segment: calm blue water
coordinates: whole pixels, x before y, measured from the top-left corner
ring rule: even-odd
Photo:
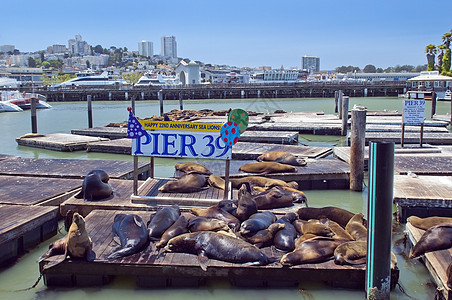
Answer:
[[[29,287],[35,282],[39,275],[38,265],[35,261],[47,248],[49,243],[62,236],[60,234],[52,239],[43,243],[19,259],[14,265],[0,269],[0,299],[106,299],[110,300],[127,298],[142,299],[235,299],[331,299],[365,299],[365,291],[332,288],[321,283],[303,283],[297,288],[271,289],[247,289],[232,287],[227,282],[213,281],[200,288],[188,289],[157,289],[147,290],[137,288],[133,279],[118,277],[110,284],[99,288],[47,289],[42,280],[35,289],[23,292],[13,291]],[[81,152],[65,153],[18,146],[14,139],[31,131],[31,120],[30,111],[18,113],[0,113],[0,126],[2,134],[0,146],[0,153],[33,158],[68,158],[91,159],[132,160],[132,156]],[[239,108],[261,112],[272,112],[278,109],[289,111],[323,111],[327,114],[334,113],[334,99],[281,99],[193,100],[184,102],[184,109],[207,109],[219,110]],[[60,132],[69,133],[72,129],[88,128],[87,108],[85,102],[71,102],[69,103],[52,103],[53,109],[38,111],[38,132],[44,134]],[[398,256],[398,265],[400,269],[400,283],[408,294],[416,299],[434,299],[435,288],[424,265],[416,260],[408,260],[396,241],[393,250]],[[361,193],[353,192],[346,190],[306,191],[311,206],[321,206],[332,205],[344,208],[354,212],[367,212],[367,188]],[[128,117],[127,107],[131,104],[124,101],[118,102],[100,101],[93,103],[93,114],[94,126],[103,126],[111,122],[125,122]],[[350,108],[355,104],[365,106],[370,110],[402,110],[402,100],[395,98],[350,98]],[[335,136],[317,136],[303,135],[299,137],[303,144],[331,147],[344,144],[344,138]],[[141,118],[159,114],[159,104],[155,101],[139,101],[136,105],[136,115]],[[156,159],[156,176],[161,177],[173,176],[175,159]],[[450,102],[438,102],[437,114],[447,114],[450,110]],[[179,101],[165,101],[165,111],[179,108]],[[396,288],[391,294],[391,299],[409,299]],[[403,236],[404,226],[399,226],[393,236],[394,242]],[[427,104],[426,117],[430,116],[430,108]]]

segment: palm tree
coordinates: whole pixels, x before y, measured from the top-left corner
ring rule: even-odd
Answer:
[[[428,65],[427,70],[430,71],[434,70],[435,54],[436,56],[437,50],[436,45],[430,44],[426,46],[425,51],[427,58]]]
[[[452,40],[452,28],[451,31],[444,34],[443,34],[442,38],[443,44],[441,48],[442,51],[445,50],[445,53],[443,57],[442,55],[441,62],[442,60],[441,67],[441,72],[445,74],[446,74],[450,71],[451,63],[451,54],[450,43]]]
[[[445,50],[446,50],[446,46],[443,44],[437,46],[438,51],[440,51],[440,52],[437,57],[437,66],[438,66],[440,70],[443,64],[444,49]]]
[[[443,44],[444,44],[446,48],[450,48],[450,43],[452,39],[452,28],[451,31],[444,34],[443,34],[442,38]]]

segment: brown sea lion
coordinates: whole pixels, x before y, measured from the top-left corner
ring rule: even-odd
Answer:
[[[160,240],[163,234],[170,226],[174,224],[179,217],[181,213],[178,205],[173,205],[170,207],[166,207],[162,208],[150,216],[150,220],[147,223],[148,234],[150,240],[155,241]]]
[[[141,251],[146,244],[148,240],[148,235],[146,226],[140,216],[132,214],[128,215],[124,214],[116,214],[114,220],[112,227],[113,234],[119,238],[120,243],[121,247],[115,250],[107,256],[107,259],[115,259],[133,254]]]
[[[294,201],[294,198],[291,192],[288,193],[279,187],[274,187],[266,191],[255,195],[251,198],[257,203],[258,209],[267,209],[287,207],[292,206]]]
[[[214,218],[219,219],[223,221],[235,232],[239,229],[240,223],[239,219],[233,215],[222,209],[216,205],[214,205],[207,208],[203,208],[195,207],[191,208],[190,211],[197,216],[200,216],[210,218]]]
[[[49,250],[45,253],[39,257],[37,261],[38,263],[47,258],[53,256],[58,255],[62,255],[66,252],[67,236],[66,234],[65,236],[53,242],[49,245]]]
[[[347,240],[351,241],[355,239],[341,226],[338,223],[328,219],[325,218],[318,220],[322,223],[326,225],[332,230],[333,234],[332,238],[339,239]]]
[[[207,188],[206,185],[207,182],[205,176],[195,173],[192,173],[184,175],[178,179],[173,181],[169,181],[159,188],[158,190],[162,192],[175,193],[187,193],[198,192],[202,190]]]
[[[254,201],[250,191],[250,186],[247,182],[245,184],[241,186],[238,192],[238,198],[236,214],[237,218],[242,222],[246,220],[252,215],[258,211],[258,206],[256,202]]]
[[[298,210],[297,213],[300,219],[304,220],[315,219],[327,218],[336,222],[342,226],[342,228],[346,226],[348,222],[355,214],[351,212],[341,208],[329,206],[317,208],[313,207],[303,207]]]
[[[297,232],[295,228],[292,224],[298,217],[295,213],[291,212],[287,213],[276,221],[275,224],[280,223],[285,225],[284,228],[276,232],[273,241],[276,248],[285,251],[293,251],[295,248],[295,239],[297,236]]]
[[[343,243],[336,247],[334,254],[334,262],[339,265],[343,265],[348,264],[353,265],[362,264],[366,263],[367,255],[367,241],[349,241]]]
[[[257,161],[261,162],[264,161],[272,161],[280,163],[287,164],[295,166],[305,166],[307,163],[305,159],[296,157],[292,154],[288,152],[278,151],[270,151],[272,152],[267,152],[257,157]]]
[[[425,231],[417,243],[415,244],[410,253],[410,258],[415,258],[429,252],[446,249],[452,247],[452,224],[443,224],[431,227]]]
[[[247,163],[243,165],[239,168],[239,172],[240,171],[248,173],[258,173],[262,174],[277,173],[288,173],[286,172],[294,173],[298,171],[297,168],[291,165],[283,164],[275,162],[255,162],[251,163]]]
[[[205,231],[214,231],[223,230],[227,231],[229,227],[228,226],[223,220],[215,219],[216,218],[211,218],[196,216],[198,217],[193,218],[188,224],[188,228],[190,232]]]
[[[352,236],[354,240],[359,241],[367,241],[367,228],[362,224],[366,223],[364,221],[364,214],[360,212],[356,214],[350,219],[345,228],[346,231]]]
[[[243,236],[250,236],[257,232],[257,231],[262,230],[268,228],[271,224],[275,222],[277,218],[276,217],[272,212],[268,211],[263,211],[265,212],[259,212],[252,215],[240,225],[240,234]]]
[[[167,242],[172,238],[181,234],[189,232],[188,231],[188,221],[185,217],[184,215],[181,215],[163,234],[159,242],[155,244],[157,248],[160,248],[166,246]]]
[[[295,249],[297,249],[300,245],[303,242],[309,239],[315,238],[316,237],[320,237],[314,234],[304,234],[300,236],[295,240]]]
[[[304,192],[301,191],[297,189],[289,187],[284,187],[280,186],[279,189],[283,190],[287,193],[291,194],[293,198],[293,202],[296,203],[305,203],[306,207],[307,205],[307,197]]]
[[[208,231],[199,231],[201,232],[190,233],[186,233],[175,237],[170,240],[165,248],[166,251],[188,253],[198,255],[198,260],[202,269],[206,272],[208,264],[208,259],[214,259],[234,263],[252,263],[262,265],[266,265],[275,261],[275,259],[267,256],[258,248],[245,241],[224,234]]]
[[[415,216],[411,216],[407,218],[407,221],[412,225],[416,227],[425,230],[427,230],[431,227],[442,224],[452,224],[452,218],[450,217],[444,217],[434,216],[430,217],[422,218]]]
[[[334,233],[333,232],[330,227],[322,223],[318,220],[314,219],[310,219],[310,220],[302,222],[303,222],[302,225],[301,230],[302,234],[313,234],[319,236],[332,237]]]
[[[269,178],[261,176],[245,176],[247,177],[234,178],[230,178],[230,180],[232,187],[237,189],[241,187],[240,186],[246,182],[250,184],[251,187],[257,186],[262,187],[268,189],[275,186],[285,186],[294,188],[298,188],[298,184],[297,183],[293,181],[288,183],[282,180]]]
[[[448,288],[451,289],[452,289],[452,262],[450,262],[448,267],[446,271],[446,273],[447,283],[446,283]]]
[[[289,266],[302,264],[307,263],[319,263],[327,261],[333,258],[334,251],[336,247],[343,242],[340,240],[336,240],[331,238],[323,237],[314,237],[316,238],[309,239],[301,243],[297,249],[292,252],[285,254],[281,259],[281,264],[285,266]]]
[[[285,224],[279,223],[272,223],[268,228],[255,232],[253,235],[249,236],[242,236],[244,240],[252,244],[253,244],[259,248],[270,246],[273,244],[273,239],[274,241],[275,234],[285,227]]]
[[[81,191],[73,197],[78,198],[82,198],[88,201],[95,201],[104,199],[108,198],[113,194],[113,190],[111,186],[107,183],[109,179],[108,175],[105,171],[96,169],[90,171],[85,177],[83,181]]]
[[[211,174],[210,170],[203,165],[193,162],[184,162],[186,163],[181,163],[175,164],[175,170],[183,172],[187,174],[193,173],[202,174],[208,175]]]
[[[212,173],[208,178],[207,180],[209,185],[213,187],[219,188],[220,189],[225,190],[225,180],[219,176]]]

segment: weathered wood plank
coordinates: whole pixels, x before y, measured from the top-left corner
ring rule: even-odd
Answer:
[[[96,142],[103,140],[107,140],[105,138],[91,137],[79,135],[70,134],[62,133],[56,133],[54,134],[48,134],[36,137],[16,138],[16,142],[20,145],[25,146],[38,148],[42,148],[50,150],[68,152],[86,150],[89,143]]]

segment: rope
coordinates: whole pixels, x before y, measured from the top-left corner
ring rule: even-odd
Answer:
[[[409,298],[412,299],[417,299],[415,298],[414,298],[406,293],[403,287],[400,282],[397,282],[397,285],[400,291]]]
[[[22,289],[14,290],[6,290],[4,289],[0,290],[2,292],[21,292],[30,290],[36,287],[40,281],[43,275],[42,272],[39,277],[34,284],[30,287]]]

